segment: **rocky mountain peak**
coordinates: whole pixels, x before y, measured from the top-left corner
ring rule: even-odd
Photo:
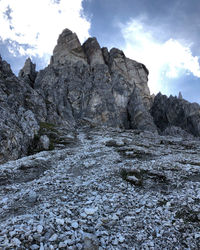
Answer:
[[[36,70],[36,64],[33,64],[30,58],[28,58],[25,62],[24,66],[20,71],[18,75],[18,76],[20,79],[24,79],[27,82],[32,86],[33,86],[33,84],[36,78],[37,73]]]
[[[87,39],[85,43],[83,44],[83,48],[86,55],[88,59],[88,62],[91,66],[97,64],[105,64],[105,63],[102,52],[101,48],[96,38],[94,37],[92,38]]]
[[[163,96],[159,94],[155,97],[151,96],[148,86],[148,71],[144,64],[128,58],[121,49],[113,48],[109,51],[106,47],[101,48],[95,37],[89,38],[81,45],[77,35],[68,29],[65,29],[58,38],[50,63],[45,69],[35,72],[36,65],[28,58],[20,72],[18,78],[13,74],[8,64],[0,58],[0,109],[1,113],[0,122],[0,163],[26,155],[44,149],[51,149],[66,143],[62,138],[63,128],[71,132],[84,127],[112,127],[124,129],[136,129],[142,131],[149,131],[155,134],[172,134],[200,136],[200,108],[198,104],[191,104],[183,99]],[[43,148],[41,143],[45,144]]]
[[[13,77],[14,75],[11,69],[9,64],[5,61],[2,59],[1,54],[0,56],[0,77],[4,77],[6,78],[10,76]]]
[[[74,33],[68,29],[64,29],[62,33],[60,35],[57,41],[57,44],[53,51],[53,55],[51,59],[51,64],[63,64],[67,61],[71,61],[73,63],[78,61],[82,61],[83,63],[87,63],[87,59],[84,52],[76,33]]]

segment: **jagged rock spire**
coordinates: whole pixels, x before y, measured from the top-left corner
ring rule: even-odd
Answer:
[[[36,65],[32,63],[31,59],[29,57],[25,62],[24,66],[20,71],[18,77],[21,79],[23,79],[27,82],[32,86],[34,85],[34,82],[37,75],[36,69]]]
[[[182,94],[183,93],[179,92],[178,99],[183,99]]]
[[[100,64],[105,64],[105,63],[102,52],[101,48],[96,38],[95,37],[87,39],[87,41],[83,44],[83,48],[88,59],[88,63],[91,65]]]
[[[63,64],[67,61],[70,61],[74,63],[74,62],[81,61],[86,64],[87,63],[87,59],[76,33],[74,33],[68,29],[64,29],[57,41],[57,44],[53,51],[53,55],[51,59],[51,64]]]

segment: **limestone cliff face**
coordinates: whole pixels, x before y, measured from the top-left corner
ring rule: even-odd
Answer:
[[[199,120],[199,106],[189,106],[184,104],[183,113],[186,114],[183,122],[176,122],[181,120],[181,112],[175,111],[181,104],[184,100],[180,99],[173,105],[165,99],[156,97],[152,98],[147,84],[148,78],[148,71],[144,65],[128,58],[124,54],[121,50],[114,48],[109,51],[107,48],[101,48],[96,38],[90,38],[81,45],[76,34],[66,28],[59,37],[49,66],[42,70],[36,73],[35,66],[30,59],[27,59],[24,66],[20,72],[18,78],[13,74],[8,64],[0,58],[0,108],[1,112],[0,123],[0,163],[11,159],[15,159],[27,154],[29,148],[36,144],[35,137],[41,136],[41,123],[48,123],[48,126],[57,126],[58,130],[62,127],[71,131],[81,126],[108,126],[129,129],[147,130],[157,134],[157,128],[162,132],[169,124],[180,127],[184,130],[198,136],[200,135]],[[54,129],[52,132],[54,137],[61,133],[56,133]],[[47,138],[46,134],[41,137],[41,142],[43,138]],[[195,107],[195,115],[191,115]],[[168,103],[172,110],[167,109]],[[168,133],[173,130],[167,129]],[[181,131],[176,129],[173,131]]]
[[[67,29],[65,29],[59,37],[57,43],[56,47],[54,48],[53,55],[51,59],[51,63],[56,65],[57,64],[63,64],[67,61],[69,61],[72,63],[74,63],[78,61],[82,61],[83,63],[87,63],[87,59],[85,55],[82,47],[78,38],[76,34],[71,31]]]
[[[137,98],[133,93],[137,87],[140,91],[136,91],[141,97],[141,102],[147,112],[150,108],[150,92],[147,84],[148,78],[148,71],[144,65],[130,59],[126,58],[123,52],[114,48],[110,52],[105,48],[101,48],[96,38],[90,38],[81,46],[76,34],[66,29],[59,37],[58,42],[54,50],[51,62],[49,66],[38,74],[34,84],[34,88],[41,92],[47,104],[47,121],[61,123],[69,126],[74,126],[82,120],[87,119],[91,120],[95,123],[118,127],[131,128],[132,124],[129,119],[129,111],[132,110],[128,108],[129,103],[134,104],[134,97],[137,102]],[[147,123],[154,125],[151,118]],[[149,120],[149,116],[143,118]]]
[[[102,51],[98,42],[96,38],[90,38],[83,44],[83,48],[88,60],[88,63],[92,66],[98,64],[105,64],[105,62],[103,56]]]

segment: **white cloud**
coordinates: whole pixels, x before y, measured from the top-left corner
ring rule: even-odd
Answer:
[[[82,0],[16,0],[0,0],[0,22],[1,26],[0,33],[0,38],[4,41],[8,40],[17,42],[18,46],[11,46],[7,49],[15,55],[16,51],[22,55],[37,56],[49,58],[49,55],[51,55],[59,35],[63,29],[68,28],[77,33],[77,34],[82,43],[89,35],[90,22],[87,19],[83,14],[82,4]],[[25,49],[23,44],[27,44],[31,46]],[[6,10],[9,15],[8,17],[6,14]]]
[[[124,50],[126,56],[143,63],[146,65],[150,72],[149,79],[149,86],[152,93],[157,93],[158,91],[162,91],[165,87],[163,83],[167,81],[167,78],[177,78],[184,74],[192,74],[197,77],[200,77],[200,67],[197,56],[193,56],[189,45],[183,43],[172,38],[164,42],[161,42],[156,39],[154,35],[158,35],[157,30],[153,27],[147,28],[140,19],[138,20],[132,20],[125,25],[120,24],[121,30],[126,43]]]

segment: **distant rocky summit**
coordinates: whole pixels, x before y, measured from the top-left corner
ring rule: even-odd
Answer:
[[[18,77],[13,74],[8,64],[0,58],[0,108],[1,112],[0,123],[0,163],[26,155],[44,149],[52,149],[56,146],[67,142],[62,140],[62,128],[69,132],[69,136],[75,137],[75,132],[77,128],[85,126],[103,126],[130,129],[146,130],[156,133],[173,133],[200,136],[200,105],[192,104],[181,98],[168,97],[158,94],[154,99],[151,95],[147,84],[148,80],[148,70],[143,64],[127,58],[121,50],[114,48],[109,51],[105,48],[101,48],[96,38],[89,38],[82,46],[76,34],[66,28],[59,37],[49,65],[43,70],[36,72],[35,65],[28,58],[20,71]]]

